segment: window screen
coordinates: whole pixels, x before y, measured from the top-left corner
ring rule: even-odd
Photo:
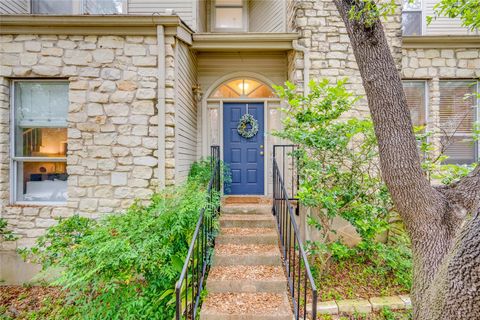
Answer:
[[[478,144],[473,141],[473,129],[477,111],[477,100],[476,95],[477,89],[477,85],[476,81],[440,81],[440,127],[442,134],[442,141],[446,146],[445,154],[450,157],[445,162],[450,163],[465,164],[477,161],[478,148]]]

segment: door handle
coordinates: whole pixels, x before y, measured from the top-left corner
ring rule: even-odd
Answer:
[[[264,153],[263,151],[262,151],[260,151],[260,155],[262,155],[263,157]]]
[[[259,146],[261,150],[262,149],[264,148],[264,145],[261,145]]]

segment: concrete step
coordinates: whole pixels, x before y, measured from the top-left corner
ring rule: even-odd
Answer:
[[[273,228],[222,228],[219,235],[216,239],[216,244],[273,244],[277,244],[278,238],[276,230]]]
[[[249,266],[235,265],[237,266],[215,266],[210,270],[207,282],[207,290],[209,293],[228,292],[263,292],[282,293],[287,291],[287,281],[282,267],[261,265]]]
[[[272,206],[269,204],[226,204],[221,207],[221,210],[222,214],[249,214],[268,215],[272,215]]]
[[[213,260],[213,266],[257,265],[281,266],[280,252],[277,245],[255,245],[225,244],[219,244],[215,246],[215,252]]]
[[[220,226],[223,228],[275,228],[275,221],[273,217],[265,215],[245,214],[224,214],[220,216]]]
[[[202,320],[245,320],[249,319],[264,320],[291,320],[293,316],[288,299],[286,294],[270,293],[210,293],[207,297],[202,307],[200,318]]]
[[[271,204],[272,202],[272,197],[268,196],[269,197],[263,196],[234,196],[230,195],[228,196],[224,196],[222,199],[222,205],[235,204]]]

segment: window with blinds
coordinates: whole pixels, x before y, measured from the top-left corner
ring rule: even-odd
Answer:
[[[478,160],[478,143],[474,142],[473,137],[473,133],[474,123],[477,118],[477,81],[440,81],[440,111],[439,109],[440,128],[442,135],[442,142],[445,147],[445,154],[449,157],[444,163],[463,164],[469,164]]]
[[[403,86],[405,94],[407,99],[407,103],[409,107],[413,125],[416,126],[426,126],[426,81],[403,81]]]
[[[11,150],[12,166],[12,183],[11,187],[12,201],[17,203],[26,202],[30,203],[35,202],[67,202],[67,139],[67,120],[69,103],[68,92],[69,85],[67,81],[45,80],[19,80],[14,82],[13,91],[14,102],[13,107],[12,132],[14,136]]]

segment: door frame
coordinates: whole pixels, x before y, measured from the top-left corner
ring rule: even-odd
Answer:
[[[224,158],[224,123],[223,118],[224,102],[231,103],[241,103],[245,104],[254,103],[259,103],[263,104],[264,124],[264,161],[264,175],[263,173],[264,185],[263,196],[267,195],[268,189],[268,161],[270,161],[269,156],[269,152],[267,152],[269,146],[268,144],[268,140],[266,135],[267,131],[267,101],[260,99],[220,99],[219,117],[220,121],[219,120],[220,129],[219,127],[220,139],[220,155],[222,162]],[[241,195],[235,195],[238,196],[243,196]]]
[[[271,166],[271,156],[269,140],[267,134],[270,126],[269,121],[269,102],[278,102],[281,107],[285,106],[283,100],[278,97],[253,99],[255,98],[211,98],[210,95],[215,89],[223,83],[232,79],[245,77],[258,80],[271,87],[276,84],[268,78],[260,74],[253,72],[235,72],[223,76],[212,82],[207,90],[201,94],[197,105],[201,110],[198,115],[197,121],[201,124],[198,129],[198,134],[201,142],[199,143],[198,158],[209,156],[210,133],[211,125],[209,117],[209,102],[219,102],[218,110],[219,109],[218,117],[219,125],[219,143],[221,160],[224,156],[223,129],[223,102],[252,103],[263,103],[264,108],[264,144],[265,148],[264,175],[264,196],[268,195],[269,182],[268,177],[269,172],[268,170]]]

